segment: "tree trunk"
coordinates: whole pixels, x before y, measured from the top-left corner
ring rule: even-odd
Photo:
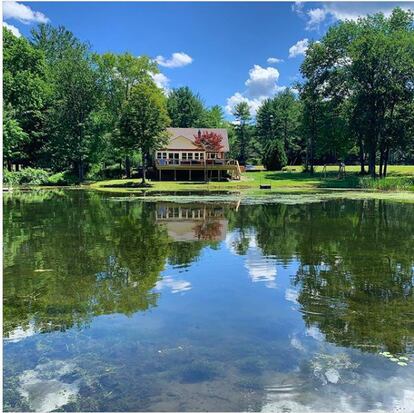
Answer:
[[[128,155],[126,155],[125,160],[125,173],[127,178],[130,178],[131,176],[131,164],[130,159]]]
[[[382,178],[383,176],[383,166],[384,154],[384,150],[382,149],[380,149],[380,154],[379,171],[379,177]]]
[[[374,178],[376,177],[375,167],[376,161],[376,148],[374,144],[372,144],[370,149],[369,160],[369,173],[373,179]]]
[[[7,159],[7,168],[9,172],[12,172],[12,163],[11,159]]]
[[[387,169],[389,154],[389,147],[388,144],[385,152],[384,161],[383,173],[383,177],[385,178],[387,174]]]
[[[365,168],[364,149],[362,138],[359,136],[358,140],[359,142],[359,150],[360,168],[360,173],[361,175],[365,175],[366,173]]]
[[[78,162],[78,177],[80,182],[82,182],[84,178],[84,166],[83,161],[81,158]]]
[[[142,172],[142,184],[145,184],[146,182],[146,154],[143,154],[142,161],[143,159]]]

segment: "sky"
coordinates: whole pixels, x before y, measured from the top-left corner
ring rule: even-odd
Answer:
[[[80,39],[89,42],[93,51],[118,53],[129,52],[136,56],[147,55],[158,62],[161,73],[154,80],[167,91],[182,86],[188,86],[200,95],[206,106],[220,105],[229,119],[235,105],[241,101],[247,101],[253,116],[262,101],[287,87],[292,87],[300,78],[299,70],[309,41],[321,39],[330,25],[346,19],[352,19],[378,12],[389,14],[395,6],[414,10],[414,2],[261,2],[228,2],[224,3],[190,2],[27,2],[5,1],[3,5],[3,23],[18,36],[30,37],[30,30],[39,23],[49,23],[55,26],[63,25]]]

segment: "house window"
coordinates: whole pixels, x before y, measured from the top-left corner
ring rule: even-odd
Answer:
[[[199,153],[196,153],[194,154],[195,160],[199,160]]]
[[[157,152],[157,159],[161,159],[162,153],[161,152]]]
[[[193,153],[188,153],[188,159],[191,160],[193,159]]]
[[[183,152],[181,155],[182,160],[187,160],[187,153]]]
[[[204,158],[204,153],[200,153],[200,160],[203,160]]]
[[[164,152],[162,154],[162,159],[167,159],[167,154],[168,153]]]

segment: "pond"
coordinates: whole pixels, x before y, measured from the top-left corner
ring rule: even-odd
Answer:
[[[145,202],[136,198],[79,190],[58,190],[4,194],[4,410],[9,411],[230,411],[298,412],[327,411],[413,411],[414,395],[414,205],[387,201],[335,199],[309,203],[268,203],[249,205],[237,202]]]

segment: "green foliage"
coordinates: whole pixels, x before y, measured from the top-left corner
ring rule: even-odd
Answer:
[[[373,189],[385,191],[392,191],[399,190],[397,191],[414,190],[414,177],[399,177],[389,176],[383,179],[374,179],[370,177],[364,177],[359,179],[359,187],[369,189]]]
[[[284,146],[281,141],[276,140],[274,141],[269,141],[266,145],[263,158],[263,164],[267,170],[276,171],[281,170],[287,163],[287,158]]]
[[[168,94],[167,105],[168,115],[171,120],[171,126],[174,127],[188,128],[193,127],[202,127],[205,122],[211,120],[212,117],[217,117],[216,111],[212,114],[205,114],[204,106],[199,96],[192,92],[189,87],[185,86],[173,90]],[[205,115],[208,119],[203,119]]]
[[[263,147],[264,151],[263,156],[269,156],[269,150],[272,151],[272,147],[276,148],[275,145],[269,145],[277,141],[281,143],[277,148],[278,152],[281,153],[281,147],[286,154],[286,163],[295,164],[301,161],[301,141],[300,126],[301,104],[294,94],[290,89],[286,90],[276,95],[274,98],[265,100],[257,112],[256,121],[256,132],[258,140]]]
[[[337,157],[343,157],[355,146],[359,147],[361,167],[368,156],[370,174],[375,177],[375,165],[378,153],[380,154],[380,175],[385,175],[390,151],[411,146],[413,141],[412,120],[412,110],[414,98],[412,83],[414,76],[414,13],[396,8],[388,18],[381,13],[354,21],[345,21],[331,27],[319,42],[311,44],[301,68],[305,81],[301,88],[301,95],[304,105],[304,127],[308,138],[307,145],[309,157],[312,163],[315,147],[324,152],[338,152]]]
[[[120,122],[120,128],[121,134],[125,139],[125,146],[131,149],[135,149],[140,150],[143,155],[143,183],[145,180],[146,159],[153,151],[159,148],[166,142],[167,136],[165,130],[170,121],[167,111],[165,98],[162,92],[153,84],[142,83],[135,86],[131,89],[130,95],[123,109]]]
[[[252,131],[250,126],[251,118],[250,110],[247,102],[243,101],[236,105],[234,109],[233,114],[236,120],[235,130],[235,134],[238,150],[238,154],[237,158],[241,165],[245,164],[249,156],[249,151],[251,147],[250,139],[252,135]]]
[[[8,185],[12,186],[17,185],[43,185],[47,184],[50,174],[48,171],[41,169],[37,169],[28,167],[16,172],[3,171],[3,182]]]

